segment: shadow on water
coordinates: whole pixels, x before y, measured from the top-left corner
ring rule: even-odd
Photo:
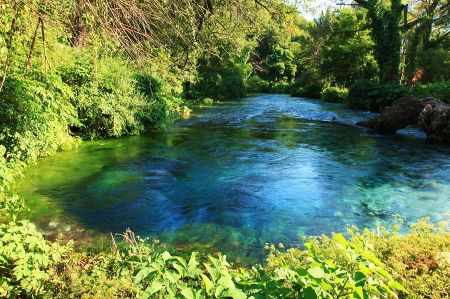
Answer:
[[[61,153],[42,161],[36,166],[29,169],[19,191],[26,198],[30,211],[28,215],[50,233],[58,229],[68,231],[67,225],[89,231],[91,235],[122,231],[129,227],[142,236],[155,236],[181,250],[199,249],[208,252],[219,250],[229,255],[237,262],[245,263],[262,257],[263,243],[268,242],[297,245],[299,236],[342,231],[347,223],[367,227],[388,220],[392,214],[399,214],[408,221],[414,221],[424,216],[430,216],[435,220],[443,219],[443,212],[450,211],[450,151],[446,148],[429,145],[412,130],[406,135],[379,136],[353,125],[357,120],[369,118],[371,114],[346,109],[342,106],[280,95],[266,95],[258,97],[230,102],[198,111],[196,117],[179,123],[165,133],[153,133],[145,137],[134,137],[84,143],[78,150]]]

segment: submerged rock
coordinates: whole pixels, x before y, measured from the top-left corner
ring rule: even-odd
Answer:
[[[402,129],[409,125],[418,125],[427,135],[429,139],[440,142],[450,143],[450,105],[446,104],[435,98],[427,98],[420,100],[413,97],[405,97],[400,99],[395,103],[389,107],[380,115],[367,121],[358,122],[357,125],[367,127],[381,132],[390,133],[394,133],[398,130]]]

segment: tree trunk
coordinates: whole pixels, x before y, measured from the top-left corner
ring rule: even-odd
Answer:
[[[81,47],[85,45],[88,41],[89,36],[86,25],[84,19],[84,15],[86,11],[86,0],[74,0],[73,15],[70,20],[71,30],[71,34],[70,43],[75,47]]]
[[[371,23],[372,35],[375,42],[375,57],[379,66],[379,79],[381,83],[390,84],[395,84],[399,83],[400,71],[401,49],[401,43],[400,22],[404,8],[400,0],[391,0],[391,4],[390,8],[386,8],[380,12],[378,3],[369,4],[365,2],[365,6],[368,10],[368,16]]]

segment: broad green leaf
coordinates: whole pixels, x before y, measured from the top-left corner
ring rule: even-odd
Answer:
[[[173,284],[175,284],[181,277],[179,276],[181,275],[172,271],[168,271],[166,272],[165,273],[165,277]]]
[[[152,269],[150,268],[145,268],[141,270],[136,274],[134,281],[135,284],[138,284],[152,272]]]
[[[149,296],[147,298],[158,292],[164,288],[165,286],[158,281],[154,281],[143,293]]]
[[[354,275],[354,279],[356,283],[356,286],[361,286],[362,288],[366,282],[366,277],[364,273],[360,271],[356,271]]]
[[[318,297],[315,291],[312,287],[308,286],[310,287],[307,287],[304,291],[304,298],[307,299],[317,299]]]
[[[380,267],[381,267],[385,266],[383,264],[375,255],[368,251],[363,251],[360,255],[369,261]]]
[[[206,275],[202,274],[201,275],[207,294],[209,295],[213,294],[211,292],[214,287],[214,285],[211,281]]]
[[[163,252],[161,256],[164,261],[168,260],[172,258],[171,254],[169,252],[165,251],[166,252]]]
[[[325,273],[324,273],[323,269],[316,267],[315,267],[307,270],[309,274],[313,277],[317,279],[319,279],[323,278]]]
[[[193,290],[185,285],[183,285],[178,288],[180,288],[180,292],[182,296],[183,296],[187,299],[195,299],[195,294]]]

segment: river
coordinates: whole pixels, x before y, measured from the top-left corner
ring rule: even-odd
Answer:
[[[442,220],[450,209],[450,148],[428,144],[421,133],[414,129],[405,130],[395,135],[379,135],[354,125],[357,121],[370,118],[373,114],[348,109],[342,105],[280,95],[262,95],[256,97],[224,102],[213,106],[195,110],[192,118],[178,122],[165,132],[156,132],[146,136],[84,142],[77,150],[62,152],[41,161],[28,169],[19,190],[30,209],[26,216],[35,221],[48,235],[58,231],[71,235],[74,231],[82,233],[90,240],[110,232],[117,233],[129,228],[142,236],[155,237],[176,248],[186,248],[209,251],[221,250],[239,262],[260,256],[266,242],[296,246],[300,236],[344,231],[346,224],[373,227],[378,223],[390,221],[393,214],[398,214],[407,222],[413,222],[426,215],[437,221]]]

